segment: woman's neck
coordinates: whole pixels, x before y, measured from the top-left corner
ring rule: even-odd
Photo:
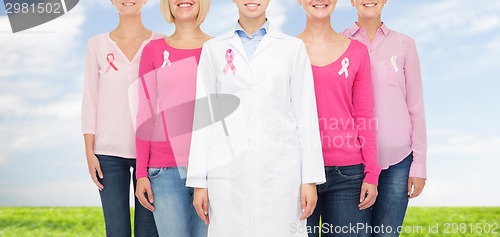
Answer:
[[[249,35],[253,35],[255,32],[259,30],[261,26],[265,23],[267,19],[264,14],[262,16],[255,18],[248,18],[240,14],[240,17],[238,21],[241,26],[245,32],[249,34]]]
[[[375,37],[378,30],[382,25],[382,22],[380,16],[377,18],[364,18],[358,17],[358,20],[357,25],[364,30],[367,34],[367,35],[371,42]]]
[[[200,39],[205,37],[206,35],[201,29],[199,25],[198,24],[197,26],[195,22],[176,22],[175,25],[175,30],[173,34],[168,38],[170,39],[187,41]]]
[[[309,43],[322,43],[334,40],[342,37],[340,34],[336,33],[332,27],[330,22],[330,18],[320,19],[314,19],[308,18],[306,21],[306,26],[303,32],[298,37]]]
[[[117,37],[122,38],[133,38],[142,36],[150,33],[150,30],[149,30],[144,26],[142,22],[142,18],[140,14],[132,16],[122,16],[120,15],[119,23],[116,29],[112,31],[112,34]]]

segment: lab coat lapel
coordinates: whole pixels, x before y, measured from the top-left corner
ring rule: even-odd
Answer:
[[[247,57],[246,51],[245,50],[242,44],[241,40],[237,34],[234,34],[232,38],[230,40],[230,44],[240,56],[244,58],[246,63],[248,64],[249,60]]]
[[[253,58],[257,57],[258,55],[264,51],[274,43],[278,39],[284,38],[283,37],[279,30],[271,24],[269,24],[268,31],[267,33],[262,40],[257,48],[255,54],[254,52]]]

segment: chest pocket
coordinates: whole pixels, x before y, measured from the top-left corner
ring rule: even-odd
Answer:
[[[404,72],[404,62],[402,58],[397,56],[393,56],[389,58],[385,58],[382,60],[376,61],[373,68],[375,77],[375,83],[389,85],[393,86],[397,86],[400,78],[403,78]]]

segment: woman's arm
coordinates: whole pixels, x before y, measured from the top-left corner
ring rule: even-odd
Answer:
[[[316,100],[312,70],[311,64],[304,43],[300,42],[292,67],[290,83],[290,93],[293,112],[297,125],[297,131],[299,140],[302,174],[301,200],[302,214],[300,219],[304,220],[312,214],[316,206],[317,200],[316,184],[324,183],[326,180],[324,170],[324,164],[321,146]]]
[[[404,69],[406,88],[407,92],[406,101],[410,117],[412,127],[411,146],[413,153],[413,162],[410,171],[410,177],[427,178],[426,167],[427,145],[427,139],[425,115],[423,93],[423,88],[420,67],[419,59],[415,43],[412,39],[410,43],[408,52],[405,59]]]
[[[101,191],[104,187],[98,180],[97,176],[102,179],[103,178],[103,174],[101,170],[99,161],[94,153],[94,143],[97,124],[97,110],[99,87],[99,66],[96,53],[92,44],[92,41],[89,41],[86,52],[84,79],[84,85],[82,105],[82,131],[84,135],[85,151],[89,173],[93,181]]]
[[[361,189],[360,199],[358,207],[361,210],[368,208],[374,204],[378,195],[377,187],[378,183],[378,177],[380,173],[377,157],[376,128],[377,123],[374,118],[374,104],[373,89],[371,77],[371,63],[367,48],[360,43],[361,49],[359,54],[357,54],[360,60],[360,64],[359,69],[355,76],[353,86],[353,95],[354,119],[358,129],[358,139],[360,143],[363,161],[365,168],[365,177]]]
[[[371,75],[371,63],[367,48],[359,42],[360,51],[359,49],[357,56],[360,62],[359,69],[355,75],[353,86],[353,102],[354,114],[353,116],[358,129],[358,139],[360,143],[363,161],[365,168],[365,177],[364,182],[369,183],[374,185],[378,185],[378,177],[380,173],[380,169],[377,158],[376,128],[377,124],[374,115],[374,104],[373,89]]]
[[[153,137],[154,130],[156,123],[156,117],[157,113],[156,109],[157,100],[156,75],[154,65],[154,57],[155,51],[151,44],[147,44],[144,48],[140,58],[138,85],[138,90],[139,103],[137,113],[136,144],[136,173],[137,181],[136,192],[135,194],[141,204],[150,211],[154,211],[154,205],[153,207],[154,198],[150,182],[147,175],[150,157],[151,140]]]
[[[413,161],[410,168],[408,187],[408,194],[410,198],[414,198],[420,195],[424,188],[427,175],[426,169],[427,149],[427,138],[423,92],[423,88],[420,67],[419,59],[415,43],[412,39],[409,46],[409,50],[406,56],[404,69],[407,94],[406,100],[410,117],[412,127],[411,146],[413,153]]]

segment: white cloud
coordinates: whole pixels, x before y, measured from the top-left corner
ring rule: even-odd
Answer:
[[[206,33],[213,36],[217,36],[227,32],[232,29],[235,23],[238,18],[238,12],[236,7],[232,1],[218,1],[216,4],[214,0],[213,2],[210,11],[204,23],[203,22],[202,28]]]
[[[79,46],[79,39],[81,27],[85,19],[83,8],[79,7],[54,20],[47,23],[25,31],[14,34],[10,34],[0,37],[0,45],[1,43],[0,54],[2,57],[0,67],[0,78],[24,75],[31,75],[32,80],[36,76],[42,74],[51,74],[60,73],[69,67],[73,65],[75,58],[80,56],[75,53],[74,49]],[[5,23],[8,19],[4,16],[0,18],[0,31],[11,31],[10,26]]]
[[[402,16],[397,12],[386,15],[391,27],[410,36],[416,40],[421,58],[424,80],[488,80],[491,73],[498,74],[499,60],[494,60],[500,53],[500,45],[494,39],[500,39],[500,15],[500,1],[493,1],[485,4],[464,0],[444,0],[442,1],[431,1],[421,4],[407,3],[410,10],[405,10],[406,15]]]
[[[486,44],[486,48],[489,50],[498,51],[496,52],[500,51],[500,35],[498,35],[498,36],[492,39]]]
[[[270,1],[270,4],[267,13],[267,15],[269,19],[272,23],[274,25],[281,29],[284,24],[286,23],[288,16],[287,14],[291,7],[298,4],[296,0],[272,0],[274,1]]]
[[[0,56],[0,113],[2,119],[0,123],[0,129],[3,135],[1,140],[4,145],[3,154],[5,159],[22,150],[23,152],[52,147],[56,148],[70,140],[71,134],[80,134],[78,116],[81,105],[79,92],[81,77],[81,64],[83,60],[83,56],[76,53],[82,47],[80,37],[85,16],[83,7],[77,7],[64,16],[42,25],[16,34],[9,33],[0,37]],[[4,17],[0,17],[0,31],[11,30]]]
[[[0,206],[17,206],[21,205],[26,206],[100,206],[98,190],[92,182],[90,178],[79,181],[68,181],[63,179],[54,182],[31,185],[20,187],[3,187],[0,193],[3,198],[0,202]]]
[[[350,4],[350,0],[338,0],[336,7],[336,10],[343,10],[351,8],[353,6]]]
[[[40,119],[48,118],[52,120],[61,120],[78,118],[81,106],[81,96],[77,93],[60,94],[62,86],[54,86],[54,88],[47,88],[45,91],[39,92],[49,86],[43,83],[35,82],[28,82],[24,83],[13,84],[0,83],[4,87],[9,88],[12,93],[4,92],[5,94],[0,95],[0,114],[13,118],[30,117]],[[45,103],[41,103],[37,101],[48,101]]]
[[[429,148],[429,154],[437,156],[440,156],[444,154],[449,155],[467,155],[472,156],[487,155],[491,155],[491,157],[500,156],[498,155],[500,144],[500,137],[497,137],[480,139],[472,135],[459,135],[451,137],[443,144],[433,147]]]
[[[415,206],[497,206],[500,204],[497,197],[500,196],[500,189],[493,187],[498,187],[497,180],[497,171],[494,167],[500,166],[500,158],[499,153],[500,141],[500,137],[482,137],[477,134],[450,129],[429,129],[428,135],[429,141],[429,145],[427,162],[428,178],[426,186],[422,195],[416,199],[410,201],[410,205]]]
[[[484,181],[491,178],[495,178],[496,174],[489,172],[488,176],[479,176],[473,171],[469,169],[451,173],[446,170],[442,170],[442,172],[446,172],[447,177],[432,178],[428,180],[421,196],[410,201],[410,206],[446,206],[450,207],[463,206],[496,206],[500,205],[497,197],[500,195],[500,191],[492,187],[495,187],[495,181]],[[459,178],[463,176],[466,175],[467,179]]]
[[[238,18],[238,11],[236,6],[233,2],[228,0],[229,1],[213,1],[211,7],[210,12],[202,26],[202,29],[209,34],[213,36],[217,36],[227,32],[231,30],[234,26]],[[287,20],[287,14],[290,9],[293,5],[291,4],[299,4],[294,0],[275,0],[271,1],[267,11],[267,16],[271,23],[280,29],[284,25]]]
[[[479,4],[476,2],[464,0],[446,0],[442,1],[430,2],[419,5],[412,4],[412,11],[403,17],[396,14],[396,18],[390,21],[393,26],[398,29],[404,29],[404,31],[415,37],[421,43],[434,42],[449,38],[460,36],[468,36],[493,30],[500,27],[500,17],[497,15],[500,10],[500,1],[493,1],[486,4]]]
[[[7,160],[4,154],[0,151],[0,166],[5,165],[7,162]]]

